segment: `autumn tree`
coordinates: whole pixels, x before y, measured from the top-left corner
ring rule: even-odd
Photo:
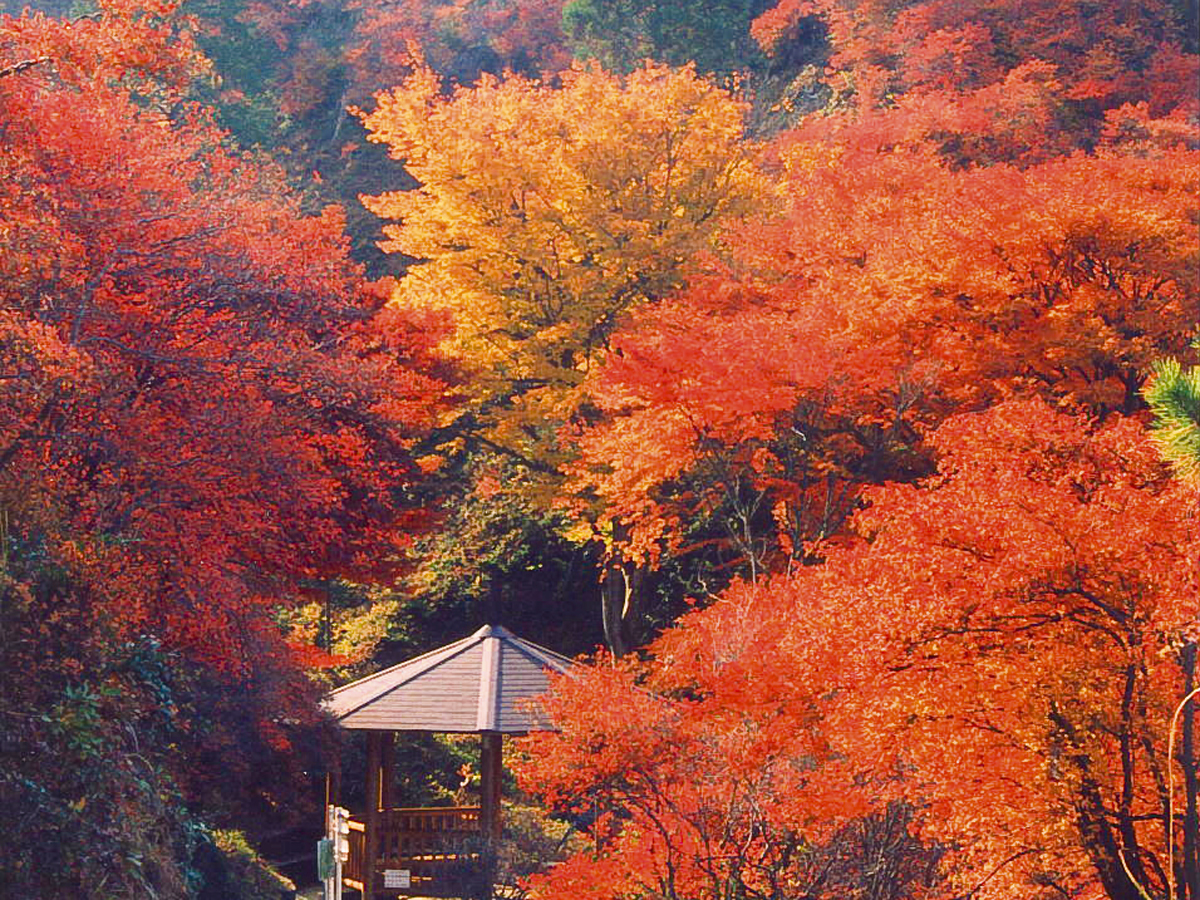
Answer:
[[[840,134],[792,135],[780,150],[790,210],[777,221],[729,233],[733,264],[713,267],[676,298],[640,312],[614,337],[615,351],[593,375],[588,391],[606,416],[582,434],[579,479],[606,500],[610,513],[634,525],[629,553],[650,560],[681,547],[687,524],[718,509],[731,525],[725,541],[749,572],[781,569],[810,542],[837,534],[863,485],[918,476],[931,458],[922,445],[924,430],[956,410],[979,408],[1012,395],[1036,395],[1083,406],[1101,415],[1142,409],[1140,391],[1153,359],[1185,348],[1200,295],[1193,262],[1197,249],[1191,209],[1198,176],[1196,152],[1178,149],[1135,155],[1114,151],[1019,169],[1008,165],[959,171],[924,140],[876,147],[855,129],[856,146]]]
[[[1153,116],[1165,116],[1178,109],[1194,114],[1196,69],[1194,12],[1187,12],[1187,5],[1163,0],[1132,5],[1111,0],[1095,4],[1042,0],[1033,4],[1008,0],[976,0],[966,3],[941,0],[781,0],[754,22],[755,37],[768,49],[778,49],[809,16],[819,19],[828,31],[831,48],[829,81],[839,93],[849,92],[860,109],[892,106],[903,96],[930,98],[951,95],[967,100],[1000,84],[1013,72],[1032,64],[1044,64],[1064,88],[1054,104],[1047,106],[1048,136],[1086,146],[1097,138],[1106,111],[1128,103],[1149,102]]]
[[[445,98],[431,69],[420,69],[397,90],[379,95],[377,110],[363,116],[374,140],[386,142],[421,186],[364,200],[377,214],[400,223],[387,226],[387,249],[419,260],[398,284],[391,301],[400,308],[440,309],[452,314],[454,333],[446,347],[472,372],[470,404],[459,415],[458,431],[527,461],[535,469],[553,469],[570,453],[558,445],[556,430],[580,413],[582,378],[606,347],[609,335],[625,311],[664,296],[680,285],[693,257],[711,247],[720,222],[749,211],[757,186],[754,170],[741,143],[741,105],[691,72],[651,67],[621,79],[591,68],[568,72],[560,89],[542,86],[518,77],[485,81]]]
[[[685,291],[631,314],[585,387],[601,413],[579,434],[578,491],[595,490],[614,519],[633,526],[626,552],[649,561],[693,549],[682,537],[706,515],[729,520],[728,554],[752,580],[718,594],[652,645],[650,666],[632,675],[596,674],[560,689],[561,734],[540,739],[528,777],[556,799],[594,797],[600,853],[552,871],[542,895],[640,896],[823,895],[784,859],[788,840],[819,848],[858,816],[913,809],[926,848],[947,850],[940,872],[947,896],[1193,896],[1196,892],[1193,709],[1182,707],[1185,735],[1171,748],[1172,717],[1194,685],[1195,492],[1170,478],[1141,429],[1142,391],[1152,360],[1184,350],[1200,300],[1195,264],[1196,135],[1190,117],[1195,59],[1182,52],[1169,10],[1104,7],[1113,56],[1130,62],[1104,82],[1093,24],[1071,18],[1065,45],[1024,5],[988,4],[995,31],[949,34],[950,4],[843,4],[827,21],[850,90],[772,147],[788,210],[777,220],[727,230],[729,254],[691,277]],[[1029,28],[1037,53],[975,53],[975,43]],[[609,719],[599,697],[621,696],[638,721]],[[835,4],[792,4],[792,8],[827,13]]]
[[[660,883],[670,873],[679,878],[679,896],[723,897],[721,880],[703,880],[703,873],[742,857],[694,838],[700,820],[760,862],[773,859],[754,844],[788,832],[815,846],[850,818],[907,798],[919,811],[917,834],[948,851],[940,868],[947,896],[967,891],[982,897],[1089,895],[1123,898],[1164,895],[1169,882],[1187,899],[1195,873],[1184,821],[1184,792],[1199,764],[1192,746],[1167,756],[1170,719],[1185,690],[1184,642],[1195,629],[1196,539],[1194,493],[1169,475],[1138,423],[1115,415],[1103,426],[1030,400],[948,419],[932,440],[940,458],[938,473],[920,485],[875,488],[854,523],[857,540],[827,551],[827,562],[753,585],[741,584],[681,622],[650,647],[654,662],[641,684],[604,668],[561,685],[556,706],[563,732],[538,738],[528,777],[556,799],[592,797],[610,814],[595,825],[612,850],[550,872],[543,896],[590,885],[588,897],[675,896]],[[590,692],[625,698],[640,713],[611,721]],[[727,768],[697,771],[705,757],[692,743],[702,737]],[[752,810],[766,821],[745,831],[736,809]],[[765,871],[747,895],[775,897]],[[704,814],[692,790],[722,809]],[[806,895],[828,896],[819,884]]]
[[[781,691],[789,676],[769,669],[778,620],[755,612],[724,617],[711,652],[726,664],[719,672],[703,654],[676,656],[660,641],[650,646],[654,664],[602,658],[577,677],[559,679],[547,704],[561,730],[530,738],[517,768],[522,787],[585,830],[595,844],[533,881],[533,896],[601,898],[633,896],[658,900],[815,897],[900,898],[932,880],[937,852],[908,836],[909,814],[897,803],[870,816],[869,792],[852,785],[817,727],[817,712],[808,693]]]
[[[289,728],[314,724],[313,687],[301,668],[320,654],[291,643],[274,618],[315,577],[388,577],[382,549],[403,544],[421,514],[407,494],[418,473],[407,449],[431,420],[442,386],[431,374],[430,341],[408,318],[386,311],[348,259],[337,210],[305,218],[278,168],[228,150],[206,113],[184,99],[189,83],[205,67],[168,6],[111,3],[94,16],[66,23],[36,14],[4,19],[0,34],[0,123],[6,144],[0,167],[0,478],[4,695],[0,787],[6,813],[25,821],[53,824],[63,866],[38,866],[36,841],[5,857],[5,886],[46,895],[142,896],[187,882],[189,803],[202,804],[214,817],[273,808],[292,791],[304,754],[290,756]]]
[[[741,135],[742,104],[688,70],[647,67],[622,78],[589,67],[564,73],[562,87],[544,86],[515,76],[442,95],[435,73],[423,67],[396,90],[379,96],[377,109],[363,117],[375,140],[387,143],[421,186],[363,200],[376,213],[392,220],[385,248],[418,259],[397,285],[391,301],[400,309],[440,309],[451,317],[453,332],[444,347],[467,371],[464,401],[443,431],[443,440],[505,456],[536,476],[534,487],[544,498],[560,482],[560,465],[575,453],[559,431],[579,427],[591,414],[582,382],[607,347],[609,335],[629,310],[658,300],[679,286],[698,255],[713,250],[720,223],[752,211],[763,191]]]
[[[1176,476],[1191,484],[1196,485],[1200,452],[1200,367],[1183,368],[1177,359],[1170,357],[1155,363],[1153,380],[1146,386],[1145,395],[1154,416],[1151,435],[1160,451],[1172,466]],[[1182,817],[1183,827],[1183,867],[1186,873],[1180,882],[1182,894],[1190,891],[1190,896],[1200,896],[1200,777],[1194,766],[1186,771]],[[1196,694],[1200,684],[1197,680],[1198,649],[1196,635],[1190,635],[1179,651],[1184,675],[1184,698],[1176,713],[1181,716],[1180,735],[1180,755],[1185,762],[1194,758],[1196,751]]]

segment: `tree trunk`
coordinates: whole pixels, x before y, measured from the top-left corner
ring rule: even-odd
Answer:
[[[637,625],[642,613],[643,600],[640,589],[644,574],[641,566],[621,560],[616,553],[617,548],[628,540],[630,533],[629,526],[614,522],[613,546],[603,571],[601,589],[602,619],[606,643],[615,657],[624,656],[637,645]]]
[[[1183,709],[1182,738],[1180,752],[1180,759],[1183,771],[1186,796],[1184,818],[1183,869],[1180,894],[1187,900],[1200,900],[1200,825],[1200,773],[1198,769],[1195,739],[1195,719],[1196,705],[1194,697],[1186,703]],[[1184,691],[1186,695],[1196,688],[1197,643],[1193,641],[1186,644],[1181,654],[1185,678]]]
[[[1049,716],[1069,749],[1065,759],[1078,773],[1079,781],[1075,803],[1076,825],[1083,848],[1096,870],[1106,895],[1111,900],[1144,900],[1139,885],[1146,885],[1146,875],[1136,843],[1122,845],[1109,819],[1109,808],[1093,772],[1090,757],[1080,749],[1076,726],[1052,703]]]

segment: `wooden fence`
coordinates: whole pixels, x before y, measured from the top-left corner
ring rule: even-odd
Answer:
[[[444,807],[440,808],[393,808],[379,811],[377,820],[375,878],[376,893],[393,897],[403,894],[434,896],[458,896],[465,884],[480,878],[484,845],[479,807]],[[363,890],[367,864],[367,824],[353,817],[350,821],[349,859],[343,870],[344,884],[358,890]],[[410,888],[384,890],[386,870],[408,871]]]

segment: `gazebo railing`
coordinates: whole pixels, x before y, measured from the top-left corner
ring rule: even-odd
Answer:
[[[373,836],[376,852],[375,867],[377,888],[384,886],[383,873],[387,870],[408,871],[412,893],[438,894],[448,878],[478,859],[483,835],[480,807],[441,807],[437,808],[395,808],[379,810],[376,822],[377,834]],[[357,817],[350,820],[349,859],[343,870],[343,876],[349,886],[362,890],[367,868],[367,824]]]
[[[388,863],[388,868],[395,868],[391,862],[440,859],[462,855],[463,845],[478,837],[481,833],[480,807],[446,807],[442,808],[396,808],[379,811],[379,825],[378,856],[381,863]]]
[[[349,850],[348,859],[342,870],[343,880],[350,883],[355,889],[361,890],[364,882],[366,855],[366,825],[362,822],[350,818],[348,840]]]

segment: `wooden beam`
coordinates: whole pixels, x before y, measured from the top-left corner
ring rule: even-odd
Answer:
[[[374,900],[375,874],[378,852],[380,791],[381,787],[380,771],[382,736],[380,732],[367,731],[367,749],[365,799],[366,806],[364,819],[365,827],[365,857],[363,871],[363,900]]]
[[[502,747],[503,735],[497,732],[483,732],[481,737],[481,830],[484,836],[492,840],[499,840],[502,833],[501,807]]]

